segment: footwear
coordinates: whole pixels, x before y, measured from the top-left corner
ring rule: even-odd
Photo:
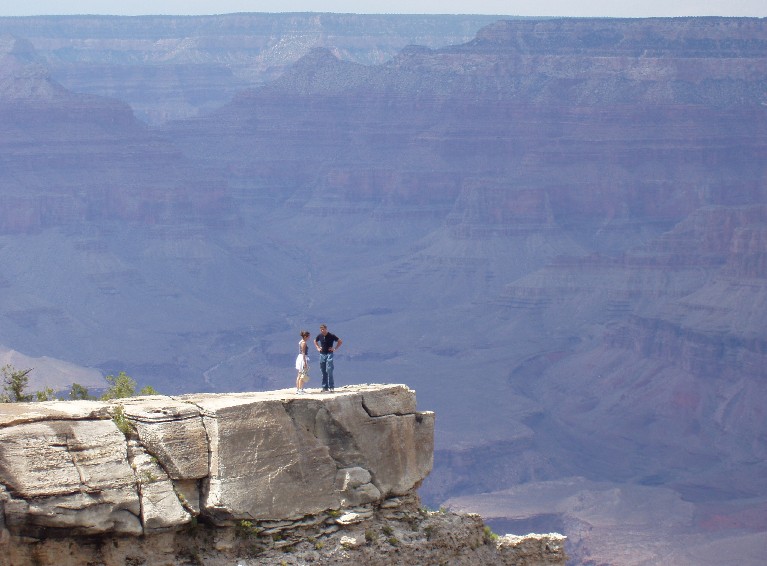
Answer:
[[[322,388],[322,392],[325,393],[325,392],[329,392],[329,389],[327,388]]]

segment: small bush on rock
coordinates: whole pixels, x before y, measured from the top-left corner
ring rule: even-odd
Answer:
[[[498,534],[494,533],[489,526],[484,526],[483,531],[484,535],[484,539],[487,544],[494,543],[500,538]]]

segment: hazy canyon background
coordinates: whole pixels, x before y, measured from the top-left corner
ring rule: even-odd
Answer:
[[[0,17],[0,340],[2,361],[34,368],[32,387],[103,386],[102,375],[123,371],[165,393],[244,391],[289,387],[299,328],[316,332],[320,321],[345,340],[337,361],[337,383],[404,382],[418,391],[419,408],[437,413],[435,469],[420,491],[424,503],[478,511],[500,532],[561,531],[574,564],[762,564],[767,543],[767,20],[733,18],[504,20],[483,16],[237,15],[209,17]]]

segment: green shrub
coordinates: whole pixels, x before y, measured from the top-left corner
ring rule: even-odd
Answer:
[[[46,387],[42,391],[38,391],[34,394],[38,402],[49,401],[56,399],[55,395],[55,391],[50,387]]]
[[[134,396],[136,387],[136,382],[122,370],[117,377],[110,375],[105,377],[106,381],[111,385],[101,397],[102,400],[125,398]]]
[[[249,538],[257,536],[261,530],[258,526],[251,521],[247,520],[242,520],[235,526],[235,533],[237,537],[242,538]]]
[[[32,400],[34,396],[23,393],[28,384],[29,374],[33,368],[29,368],[24,370],[18,370],[10,364],[7,364],[0,369],[3,377],[3,388],[4,394],[2,395],[4,402],[27,402]]]
[[[70,400],[93,400],[94,398],[89,393],[87,388],[77,383],[73,383],[70,390],[69,395]]]
[[[123,405],[116,405],[112,412],[112,419],[119,430],[127,437],[131,435],[135,430],[133,423],[126,417]]]
[[[490,527],[486,525],[483,529],[483,533],[485,542],[489,544],[490,543],[494,543],[500,538],[498,534],[494,533]]]
[[[237,537],[244,538],[248,536],[252,533],[251,527],[252,529],[252,524],[250,521],[242,520],[235,526],[235,533]]]

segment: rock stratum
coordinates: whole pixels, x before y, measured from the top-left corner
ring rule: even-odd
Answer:
[[[419,507],[416,490],[433,466],[434,413],[416,410],[415,392],[404,386],[350,386],[331,394],[298,395],[290,391],[141,397],[109,402],[86,401],[0,404],[0,563],[4,566],[86,564],[221,564],[226,563],[267,564],[279,553],[284,564],[304,563],[308,556],[317,564],[356,564],[469,563],[479,560],[502,564],[564,564],[563,539],[557,535],[491,538],[478,517],[427,511]]]
[[[143,122],[157,123],[206,113],[228,102],[239,90],[260,85],[277,77],[312,48],[327,47],[343,59],[370,65],[378,64],[392,57],[409,43],[435,47],[465,42],[473,37],[477,29],[494,21],[494,15],[382,15],[295,13],[276,14],[241,13],[210,16],[152,16],[130,17],[74,16],[0,17],[0,33],[28,39],[37,49],[40,61],[48,67],[53,78],[70,90],[125,100]]]

